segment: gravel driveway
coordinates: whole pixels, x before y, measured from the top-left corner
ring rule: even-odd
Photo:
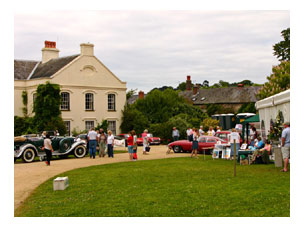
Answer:
[[[18,208],[23,202],[33,191],[36,188],[41,184],[50,178],[55,176],[61,173],[78,168],[111,163],[124,162],[130,161],[128,153],[122,153],[120,154],[115,154],[113,158],[103,157],[105,158],[99,158],[97,155],[96,159],[91,159],[87,157],[80,159],[65,159],[53,161],[51,162],[51,166],[46,166],[45,162],[22,163],[14,165],[14,209]],[[138,147],[138,160],[145,160],[160,159],[174,157],[182,157],[189,156],[189,154],[182,154],[184,153],[176,154],[166,154],[167,150],[167,146],[159,145],[161,146],[152,146],[151,150],[149,155],[142,155],[142,147]]]

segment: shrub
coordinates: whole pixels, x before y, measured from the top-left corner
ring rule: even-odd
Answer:
[[[219,120],[216,120],[211,118],[207,118],[203,120],[203,129],[205,132],[208,131],[210,126],[212,126],[214,128],[219,125]]]

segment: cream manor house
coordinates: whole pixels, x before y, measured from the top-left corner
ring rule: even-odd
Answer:
[[[33,103],[36,93],[37,85],[48,82],[60,85],[62,99],[61,110],[63,119],[70,134],[73,129],[80,131],[94,127],[103,120],[107,120],[109,124],[108,129],[112,130],[114,135],[119,134],[119,127],[121,123],[122,111],[126,101],[126,82],[123,82],[117,77],[99,60],[94,55],[94,45],[89,43],[80,44],[81,54],[63,57],[59,57],[59,51],[56,47],[56,42],[45,41],[45,46],[42,50],[42,61],[14,60],[14,94],[15,98],[14,109],[14,115],[19,116],[23,116],[22,108],[24,107],[22,100],[22,95],[23,91],[27,91],[29,116],[33,115],[32,111]]]

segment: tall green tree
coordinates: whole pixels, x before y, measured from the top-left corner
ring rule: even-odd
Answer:
[[[259,90],[258,97],[259,99],[263,99],[281,92],[286,90],[290,88],[290,62],[288,61],[282,61],[278,66],[274,66],[272,69],[272,74],[268,77],[267,78],[268,82],[265,83],[260,91]]]
[[[137,110],[134,106],[135,105],[127,105],[122,112],[122,122],[120,127],[122,131],[122,132],[127,133],[132,130],[134,130],[138,133],[136,134],[142,133],[144,129],[149,128],[150,123],[149,122],[148,118],[141,112]]]
[[[185,91],[186,89],[186,82],[182,82],[177,86],[177,90]]]
[[[290,28],[286,28],[288,29],[282,31],[281,34],[284,40],[282,41],[281,41],[273,46],[274,53],[273,54],[281,61],[290,61]]]
[[[66,128],[64,123],[61,117],[61,112],[60,107],[61,103],[60,86],[57,84],[51,84],[50,82],[46,82],[46,84],[40,84],[37,88],[37,95],[35,101],[33,110],[34,114],[34,123],[38,131],[51,130],[58,130],[61,135],[66,134]]]

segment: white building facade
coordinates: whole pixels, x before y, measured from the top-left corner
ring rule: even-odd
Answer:
[[[23,116],[22,108],[24,107],[22,100],[22,93],[26,90],[28,97],[28,105],[29,116],[33,115],[32,110],[36,92],[37,86],[48,81],[52,83],[60,85],[62,100],[61,110],[63,119],[70,134],[73,129],[77,131],[87,130],[95,126],[103,120],[107,120],[109,124],[108,129],[112,130],[114,134],[120,134],[119,129],[121,122],[122,113],[126,100],[126,82],[123,82],[116,76],[98,59],[94,55],[94,45],[88,43],[80,45],[80,54],[76,55],[63,57],[59,58],[59,51],[56,47],[56,42],[45,41],[45,46],[42,50],[42,61],[15,60],[14,91],[15,99],[14,114],[17,116]]]

